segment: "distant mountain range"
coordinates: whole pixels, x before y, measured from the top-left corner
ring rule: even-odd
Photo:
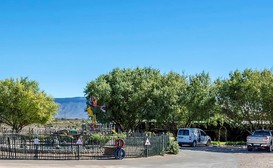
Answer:
[[[75,119],[77,118],[80,119],[87,119],[88,117],[87,113],[85,112],[86,106],[86,101],[85,97],[75,97],[71,98],[55,98],[55,102],[59,104],[59,111],[57,115],[56,114],[55,118]]]

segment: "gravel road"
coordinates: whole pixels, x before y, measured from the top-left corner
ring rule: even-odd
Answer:
[[[220,153],[217,155],[223,155],[221,154],[226,153],[228,157],[233,158],[233,164],[227,164],[223,167],[228,167],[249,168],[273,168],[273,152],[269,153],[267,151],[263,150],[257,150],[249,152],[247,151],[246,146],[241,146],[231,147],[233,146],[219,147],[216,146],[212,147],[199,147],[195,148],[187,147],[183,147],[181,152],[185,151],[190,152],[188,151],[193,151],[197,152],[194,154],[198,154],[199,152],[218,153]],[[228,161],[224,157],[223,160]]]
[[[126,158],[122,160],[79,160],[81,161],[74,160],[54,161],[46,160],[0,160],[0,168],[42,168],[68,168],[72,167],[81,168],[90,168],[88,167],[97,168],[155,168],[153,167],[162,168],[176,168],[180,167],[193,168],[257,168],[273,168],[273,152],[269,153],[265,151],[258,151],[248,152],[243,146],[235,147],[220,147],[215,146],[211,147],[182,147],[178,155],[172,155],[158,156],[146,158]]]

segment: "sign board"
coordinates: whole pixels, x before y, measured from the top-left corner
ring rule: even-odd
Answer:
[[[145,143],[145,146],[150,146],[151,144],[148,138],[147,139]]]
[[[34,144],[39,144],[39,139],[37,138],[34,139]]]
[[[82,145],[83,143],[81,139],[82,138],[78,138],[77,142],[75,143],[78,145]]]

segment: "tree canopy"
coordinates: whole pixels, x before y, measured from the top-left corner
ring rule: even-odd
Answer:
[[[16,79],[10,78],[11,79],[0,80],[0,122],[5,124],[11,126],[13,132],[21,132],[22,128],[28,125],[36,123],[40,124],[44,124],[52,120],[54,116],[57,112],[58,106],[54,101],[54,99],[46,94],[45,92],[40,90],[36,81],[32,81],[27,78]]]
[[[113,122],[118,125],[121,130],[129,130],[134,128],[144,121],[156,120],[158,124],[168,127],[176,127],[176,123],[180,121],[183,108],[179,104],[181,92],[186,86],[186,82],[184,77],[176,73],[172,72],[166,75],[163,75],[157,70],[149,68],[124,69],[122,70],[117,68],[108,74],[99,76],[95,81],[91,81],[86,87],[85,92],[88,100],[93,96],[96,96],[100,103],[106,103],[107,107],[107,113],[99,113],[97,118],[101,121],[109,122]]]
[[[242,72],[237,70],[230,74],[229,79],[220,81],[221,86],[218,95],[218,102],[222,110],[222,114],[226,115],[232,123],[238,126],[244,126],[251,131],[258,128],[268,128],[272,127],[273,119],[272,113],[273,111],[273,74],[268,70],[259,71],[257,70],[246,69]]]
[[[184,119],[185,121],[185,127],[189,127],[195,122],[209,123],[214,118],[215,112],[215,88],[212,82],[208,73],[202,72],[202,73],[190,76],[188,80],[187,88],[186,89],[181,96],[182,103],[185,104],[187,110],[187,114]]]
[[[199,74],[188,76],[178,74],[174,72],[170,72],[167,74],[161,74],[159,70],[150,68],[120,69],[117,68],[107,74],[102,75],[88,84],[85,89],[86,98],[89,99],[93,96],[97,97],[98,101],[102,104],[106,103],[107,109],[107,113],[97,111],[99,121],[104,122],[113,122],[119,126],[122,130],[128,130],[136,128],[142,122],[156,121],[156,123],[166,130],[173,130],[180,126],[185,127],[189,127],[196,123],[201,123],[206,126],[209,125],[219,125],[228,124],[233,127],[244,127],[250,130],[258,128],[273,127],[273,75],[271,71],[266,69],[261,71],[256,70],[246,69],[242,72],[238,70],[231,72],[227,79],[219,79],[212,81],[208,73],[203,72]]]

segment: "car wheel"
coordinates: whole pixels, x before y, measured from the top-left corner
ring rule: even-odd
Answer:
[[[267,150],[269,152],[273,151],[272,150],[272,145],[270,145]]]
[[[196,147],[197,145],[196,141],[193,141],[192,146],[192,147]]]
[[[211,141],[209,139],[206,144],[206,146],[211,146]]]
[[[248,146],[247,149],[248,151],[252,151],[252,147]]]

